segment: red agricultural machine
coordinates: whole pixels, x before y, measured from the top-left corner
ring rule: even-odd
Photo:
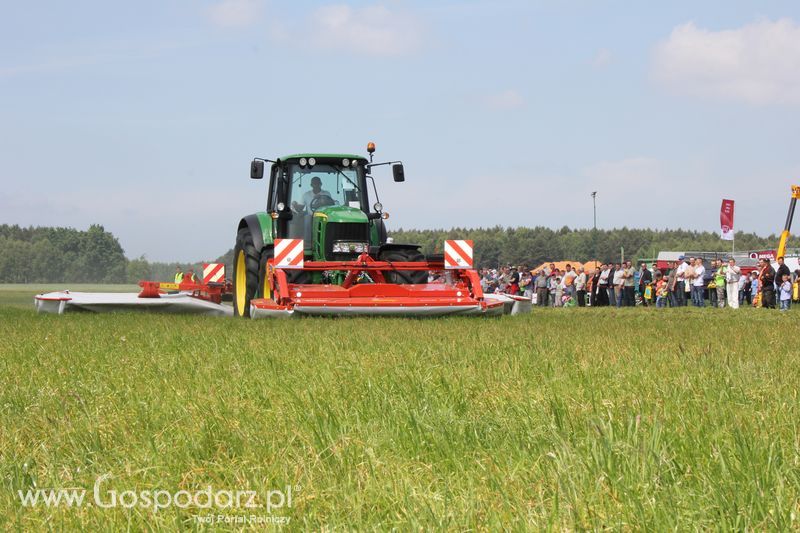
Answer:
[[[389,216],[380,203],[373,173],[379,167],[391,165],[394,182],[405,181],[403,163],[396,161],[373,163],[374,143],[368,143],[369,158],[348,154],[297,154],[273,160],[257,158],[251,162],[251,179],[265,178],[265,163],[270,163],[266,210],[243,217],[237,227],[232,282],[226,282],[219,264],[205,265],[203,281],[174,283],[142,281],[140,294],[53,293],[36,296],[36,306],[40,311],[61,313],[68,308],[97,311],[154,308],[167,311],[233,315],[239,317],[284,317],[306,315],[440,316],[447,315],[489,315],[524,312],[530,309],[529,299],[483,294],[477,272],[473,268],[473,242],[461,240],[445,240],[443,254],[425,256],[418,245],[394,243],[387,235],[385,223]],[[221,303],[228,297],[234,302],[232,308]],[[430,273],[440,273],[432,283]]]

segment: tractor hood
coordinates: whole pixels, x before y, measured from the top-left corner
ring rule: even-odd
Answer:
[[[318,209],[313,216],[318,217],[323,217],[329,222],[354,223],[368,223],[368,219],[366,214],[361,209],[347,206],[327,206]]]

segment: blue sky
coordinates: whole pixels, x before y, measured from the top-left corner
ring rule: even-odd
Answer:
[[[736,199],[736,229],[766,234],[782,230],[791,183],[800,181],[799,129],[800,107],[800,5],[795,2],[606,2],[596,1],[348,2],[279,2],[264,0],[222,0],[214,2],[3,2],[0,35],[0,223],[85,227],[98,222],[117,235],[129,257],[145,254],[151,260],[192,260],[215,257],[233,245],[238,217],[264,208],[265,183],[248,180],[249,159],[305,151],[363,152],[368,140],[378,143],[378,159],[403,159],[408,181],[395,185],[386,171],[378,182],[391,227],[512,226],[591,227],[591,191],[598,190],[598,225],[717,230],[721,197]]]

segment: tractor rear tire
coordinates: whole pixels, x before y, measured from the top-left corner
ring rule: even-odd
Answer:
[[[260,281],[259,271],[260,251],[256,249],[251,235],[247,227],[238,231],[234,252],[233,297],[234,317],[250,317],[250,301],[257,293]]]
[[[422,270],[420,271],[397,270],[383,272],[387,283],[400,284],[427,284],[428,280],[428,270]],[[379,253],[379,260],[390,262],[422,262],[426,261],[425,257],[422,253],[415,249],[391,249]]]

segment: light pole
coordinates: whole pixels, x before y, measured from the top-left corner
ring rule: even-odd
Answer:
[[[596,212],[596,199],[597,191],[592,191],[591,195],[593,202],[593,221],[592,244],[592,260],[595,261],[595,268],[597,267],[596,260],[596,245],[597,235]]]

